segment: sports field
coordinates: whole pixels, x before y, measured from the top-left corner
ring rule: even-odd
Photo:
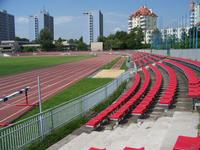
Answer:
[[[42,69],[37,69],[28,72],[7,77],[0,78],[0,96],[8,95],[26,86],[30,86],[30,90],[28,94],[29,104],[36,104],[38,99],[37,90],[37,77],[40,76],[41,83],[41,87],[42,99],[46,100],[51,97],[80,80],[92,74],[104,65],[110,62],[117,57],[113,55],[98,55],[97,57],[93,57],[89,59],[86,59],[74,62],[66,63]],[[10,101],[4,102],[6,103],[1,104],[0,119],[0,125],[4,125],[18,118],[22,114],[31,109],[31,106],[19,107],[15,104],[24,104],[25,98],[23,94],[15,97]],[[83,56],[84,58],[88,58],[90,56]]]
[[[81,60],[86,59],[91,57],[93,56],[85,55],[81,55],[77,56],[42,56],[24,57],[0,57],[0,77],[3,76],[11,75],[24,72],[30,71],[36,69],[43,68],[47,67],[64,63],[68,62],[72,62]]]

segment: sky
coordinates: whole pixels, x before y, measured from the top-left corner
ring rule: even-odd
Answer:
[[[80,38],[80,36],[86,36],[88,27],[87,21],[87,17],[83,15],[83,12],[88,11],[96,11],[101,10],[104,15],[104,35],[108,35],[117,31],[127,31],[128,27],[128,18],[131,14],[142,6],[145,5],[153,10],[158,16],[158,27],[162,28],[167,27],[175,27],[180,25],[182,18],[185,18],[189,16],[189,0],[0,0],[0,9],[8,10],[7,12],[15,16],[15,26],[16,36],[28,38],[29,36],[29,24],[28,15],[35,15],[39,14],[40,10],[45,9],[49,11],[50,15],[54,17],[54,29],[55,39],[59,38],[59,37],[67,39],[74,38]]]

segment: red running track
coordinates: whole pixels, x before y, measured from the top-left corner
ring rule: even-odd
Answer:
[[[30,91],[28,92],[29,102],[31,104],[37,104],[38,100],[37,91],[37,76],[40,76],[41,83],[41,87],[42,99],[45,100],[50,97],[61,91],[73,83],[93,73],[102,66],[116,58],[118,56],[101,54],[97,57],[84,60],[76,62],[62,64],[57,66],[37,70],[8,77],[0,78],[0,97],[2,97],[12,93],[18,90],[27,86],[30,86]],[[20,95],[6,102],[0,104],[0,126],[6,125],[22,115],[26,112],[32,108],[29,106],[16,106],[16,104],[25,104],[25,95]]]

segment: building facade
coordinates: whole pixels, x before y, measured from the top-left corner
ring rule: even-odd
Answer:
[[[15,29],[14,16],[10,14],[6,13],[8,12],[4,10],[0,10],[0,41],[10,40],[14,40],[15,38]]]
[[[47,11],[43,10],[44,11],[41,11],[39,15],[33,16],[29,16],[29,40],[32,41],[37,40],[39,38],[39,34],[42,29],[47,28],[50,32],[52,35],[52,39],[54,39],[54,18],[52,16],[51,17]]]
[[[87,15],[89,19],[88,22],[89,22],[89,26],[88,30],[89,29],[87,32],[89,33],[89,36],[85,37],[84,38],[88,44],[93,43],[91,42],[96,42],[99,36],[103,36],[104,34],[103,16],[103,13],[100,11],[96,12],[85,12],[84,15]],[[87,33],[86,35],[88,35]]]
[[[29,16],[29,40],[32,41],[37,40],[39,37],[39,24],[38,17],[36,16]]]
[[[190,4],[190,27],[193,27],[198,24],[196,23],[199,23],[200,21],[200,2],[191,1]]]
[[[181,39],[184,32],[187,34],[185,35],[189,35],[189,31],[190,27],[180,27],[176,28],[169,28],[159,30],[161,31],[162,38],[164,41],[167,37],[172,36],[177,39],[180,40]]]
[[[150,9],[145,6],[143,6],[140,8],[129,17],[128,24],[128,32],[131,32],[132,29],[136,27],[140,27],[143,31],[145,36],[144,39],[144,43],[151,43],[152,41],[152,33],[157,27],[157,18],[158,16]]]

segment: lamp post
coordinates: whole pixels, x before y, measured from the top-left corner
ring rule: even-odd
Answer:
[[[196,50],[198,47],[198,23],[195,28],[196,34]]]

